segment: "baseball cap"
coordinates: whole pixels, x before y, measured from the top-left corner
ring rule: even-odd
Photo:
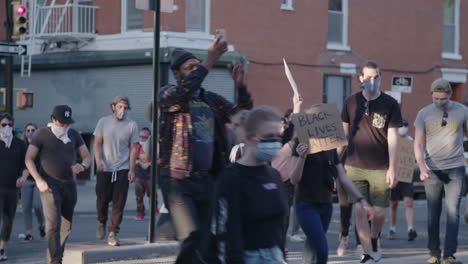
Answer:
[[[146,129],[142,129],[139,134],[140,137],[147,137],[151,136],[151,132],[150,131]]]
[[[67,105],[56,105],[53,110],[52,117],[58,121],[63,124],[70,124],[74,123],[74,120],[72,118],[72,109]]]
[[[441,78],[439,78],[434,81],[431,86],[431,92],[438,92],[451,93],[452,91],[452,89],[450,84],[448,81]]]

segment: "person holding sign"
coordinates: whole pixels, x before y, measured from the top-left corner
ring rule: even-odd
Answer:
[[[465,163],[463,145],[463,137],[468,131],[468,108],[462,104],[450,100],[452,89],[449,81],[438,79],[431,84],[431,92],[433,103],[419,111],[414,124],[416,129],[414,148],[415,155],[420,169],[420,178],[425,184],[425,191],[427,199],[428,217],[428,247],[431,256],[427,263],[443,263],[443,264],[458,263],[453,255],[456,253],[459,227],[460,205],[465,183]],[[447,213],[447,218],[443,258],[443,262],[441,262],[440,236],[440,217],[442,209],[442,203],[443,193],[445,193],[445,209]]]
[[[359,236],[364,252],[360,263],[372,264],[381,259],[382,255],[378,240],[383,225],[385,221],[386,209],[389,205],[390,189],[395,187],[397,183],[397,168],[398,130],[401,126],[402,119],[398,102],[390,96],[380,91],[380,71],[377,63],[368,60],[362,68],[359,75],[359,81],[363,90],[350,96],[345,100],[341,116],[345,133],[348,137],[349,144],[346,150],[345,170],[355,185],[374,208],[375,215],[370,228],[364,208],[357,198],[348,197],[353,206],[356,218],[356,224]],[[345,149],[341,148],[338,153],[342,153]]]
[[[408,228],[408,241],[413,241],[417,237],[417,233],[414,229],[413,225],[414,221],[413,194],[413,183],[399,181],[396,187],[391,190],[390,205],[390,222],[389,239],[394,240],[396,236],[396,228],[397,212],[399,200],[403,199],[405,208],[407,226]],[[407,139],[412,141],[414,139],[408,135],[408,121],[403,117],[403,126],[398,129],[399,134],[402,139]],[[411,161],[411,166],[414,166],[414,157]],[[413,173],[410,173],[411,179],[412,180]]]
[[[324,264],[328,262],[328,246],[326,235],[331,219],[333,209],[332,204],[332,193],[335,187],[335,180],[338,180],[344,189],[359,200],[369,219],[372,219],[374,213],[372,207],[353,184],[347,175],[337,155],[336,149],[321,151],[316,153],[310,154],[310,145],[307,143],[299,143],[295,150],[302,161],[294,170],[300,170],[299,173],[292,173],[291,183],[298,185],[295,208],[298,220],[307,238],[305,245],[304,256],[304,263],[309,264],[313,263]],[[300,114],[302,100],[299,94],[295,94],[293,99],[294,105],[293,115]],[[316,262],[313,261],[313,256],[316,256]]]

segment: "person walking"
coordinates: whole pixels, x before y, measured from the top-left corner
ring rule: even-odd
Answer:
[[[26,150],[26,146],[24,142],[13,135],[14,119],[10,114],[6,113],[1,115],[0,116],[0,212],[1,218],[0,245],[0,261],[7,260],[6,250],[7,242],[9,241],[12,229],[18,201],[18,188],[21,188],[24,183],[27,172],[24,165],[24,161]]]
[[[225,124],[229,121],[231,115],[244,108],[251,108],[252,103],[245,84],[243,67],[239,62],[235,62],[230,69],[238,96],[236,106],[219,95],[202,88],[202,84],[209,71],[223,54],[227,51],[227,43],[218,36],[208,49],[207,58],[202,63],[191,53],[182,49],[175,49],[172,53],[171,68],[178,85],[165,85],[159,92],[159,107],[161,124],[160,129],[160,144],[159,157],[161,180],[161,187],[165,204],[170,214],[178,239],[181,243],[181,249],[175,263],[212,263],[210,259],[215,257],[210,231],[215,190],[215,180],[223,167],[228,161],[229,147],[226,138]]]
[[[131,108],[129,99],[125,96],[116,96],[111,105],[112,114],[99,119],[94,132],[95,139],[94,143],[95,159],[97,165],[96,186],[96,203],[98,223],[96,235],[98,239],[104,239],[105,235],[105,230],[108,218],[108,213],[109,203],[112,202],[112,210],[107,243],[112,246],[119,246],[120,242],[118,236],[122,220],[128,192],[129,184],[133,182],[135,178],[136,163],[139,138],[139,132],[136,122],[127,117],[127,113]]]
[[[218,257],[226,263],[265,264],[279,264],[284,263],[282,248],[284,215],[286,215],[287,205],[283,183],[278,171],[268,165],[281,149],[280,118],[271,108],[259,107],[250,111],[244,125],[245,139],[244,155],[235,163],[227,166],[220,175],[218,188],[219,194],[217,200],[216,227],[220,237],[225,238],[219,241],[220,253]]]
[[[416,239],[417,233],[414,227],[414,219],[413,196],[413,183],[398,182],[397,186],[391,190],[390,203],[390,223],[389,234],[388,236],[390,240],[394,240],[396,237],[396,229],[397,213],[399,200],[403,199],[405,210],[406,220],[407,226],[407,230],[408,241],[412,241]],[[404,138],[413,141],[412,137],[408,136],[408,121],[403,117],[403,126],[399,128],[398,132],[401,138]]]
[[[151,164],[150,155],[150,141],[149,139],[151,135],[149,128],[142,128],[139,133],[139,138],[140,140],[137,149],[137,157],[135,175],[135,192],[137,208],[137,213],[134,220],[143,220],[145,216],[145,208],[144,201],[145,193],[149,198],[151,192],[149,183],[150,179],[150,169]]]
[[[450,100],[452,93],[452,88],[449,82],[443,79],[437,79],[432,83],[430,91],[433,103],[425,107],[418,112],[414,125],[416,129],[414,147],[415,154],[420,170],[420,179],[424,182],[428,211],[427,216],[428,246],[430,257],[427,262],[436,264],[441,263],[446,264],[459,263],[454,256],[457,250],[461,199],[463,194],[465,182],[465,162],[463,148],[463,137],[468,131],[468,108],[460,103]],[[440,247],[440,217],[442,210],[442,202],[445,193],[445,208],[447,215],[444,249],[443,256]]]
[[[290,179],[292,183],[297,185],[298,192],[296,196],[296,209],[298,221],[307,237],[304,253],[304,264],[326,264],[328,261],[328,245],[326,234],[331,220],[333,208],[332,203],[332,194],[338,181],[348,194],[355,198],[361,204],[368,220],[372,220],[374,214],[374,210],[361,193],[354,185],[346,174],[337,154],[336,149],[309,154],[309,144],[305,143],[299,143],[296,148],[295,151],[302,161],[295,170],[300,170],[299,173],[292,173],[293,178]],[[294,106],[293,114],[299,114],[301,109],[302,101],[301,96],[295,95],[293,100]]]
[[[77,190],[74,175],[81,173],[90,167],[91,161],[89,152],[81,135],[74,129],[69,127],[74,121],[72,117],[72,109],[67,105],[59,105],[54,107],[51,117],[51,122],[46,128],[42,128],[36,131],[28,148],[25,161],[28,170],[34,179],[39,190],[43,207],[44,214],[46,221],[46,237],[48,241],[47,260],[47,264],[62,264],[62,261],[66,242],[71,232],[74,209],[77,201]],[[40,161],[40,168],[38,169],[35,162],[38,157]],[[82,159],[81,163],[77,163],[77,155]]]
[[[34,213],[37,219],[38,225],[39,234],[41,238],[45,238],[45,226],[43,210],[42,205],[40,198],[40,192],[33,177],[28,173],[27,177],[21,190],[22,201],[23,205],[23,214],[25,229],[25,234],[24,241],[31,241],[34,239],[33,234],[33,216],[32,212],[34,209]],[[34,134],[38,128],[36,124],[32,123],[29,123],[24,126],[23,137],[25,142],[28,147],[31,142]],[[40,169],[40,162],[38,158],[35,161],[36,168]]]
[[[343,106],[342,115],[343,126],[349,142],[345,153],[346,157],[345,168],[347,173],[355,185],[374,208],[375,214],[370,226],[362,204],[352,197],[348,196],[349,202],[353,203],[353,208],[356,218],[356,224],[359,236],[364,252],[360,263],[371,264],[382,259],[382,253],[379,243],[379,235],[385,220],[386,210],[390,202],[390,189],[395,187],[397,183],[396,173],[398,141],[398,130],[401,126],[402,119],[399,105],[395,99],[380,91],[380,81],[381,73],[378,65],[373,61],[367,61],[361,69],[359,79],[362,90],[346,98]],[[343,153],[344,148],[339,148],[339,155]]]

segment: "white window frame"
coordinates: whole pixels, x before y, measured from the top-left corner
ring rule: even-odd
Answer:
[[[121,33],[134,32],[138,32],[143,30],[143,28],[141,29],[133,29],[127,30],[127,1],[129,0],[121,0]],[[143,20],[143,15],[142,18]],[[143,13],[143,10],[142,11]]]
[[[349,51],[352,49],[351,48],[348,44],[348,21],[349,13],[348,0],[342,0],[343,23],[342,28],[343,37],[343,41],[342,43],[328,42],[326,48],[329,50],[345,51]],[[327,10],[327,18],[328,16],[328,8]]]
[[[281,6],[280,9],[283,10],[293,11],[294,10],[293,5],[293,0],[285,0],[286,3],[281,2]]]
[[[460,53],[460,4],[460,0],[454,0],[454,16],[455,22],[454,43],[454,53],[446,52],[442,52],[442,58],[446,59],[457,60],[461,60],[463,59]],[[442,37],[443,39],[443,34]]]
[[[466,83],[468,79],[468,69],[458,68],[441,68],[442,78],[450,82],[459,83]]]
[[[211,9],[211,0],[204,0],[205,2],[205,31],[185,31],[189,34],[195,35],[209,35],[210,33],[210,27]]]

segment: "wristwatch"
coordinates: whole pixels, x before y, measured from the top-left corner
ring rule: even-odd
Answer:
[[[87,168],[83,163],[81,163],[79,164],[84,168],[85,171]]]

